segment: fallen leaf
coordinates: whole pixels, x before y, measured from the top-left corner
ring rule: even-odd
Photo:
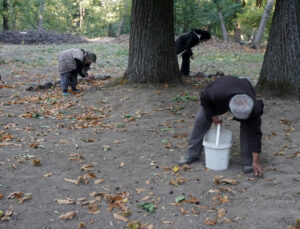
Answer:
[[[21,192],[14,192],[10,194],[7,196],[8,199],[19,198],[23,196],[24,194]]]
[[[209,226],[210,225],[215,225],[217,222],[217,218],[212,218],[208,217],[204,220],[204,224]]]
[[[187,214],[187,211],[182,207],[181,206],[180,210],[183,215]]]
[[[144,201],[150,199],[150,196],[146,196],[142,198],[141,201]]]
[[[87,227],[86,223],[82,222],[81,221],[78,225],[78,227],[79,229],[86,228]]]
[[[27,200],[30,200],[32,197],[32,193],[26,193],[25,192],[24,197],[20,198],[17,199],[19,200],[18,203],[20,204]]]
[[[99,211],[97,203],[92,203],[94,204],[89,204],[88,207],[89,210],[87,211],[91,214],[99,214],[100,213],[100,209]]]
[[[175,199],[176,204],[177,203],[182,201],[186,198],[183,196],[177,196]]]
[[[146,191],[145,189],[141,189],[135,188],[135,189],[138,194],[142,193]]]
[[[169,224],[170,225],[174,223],[171,221],[163,221],[164,224]]]
[[[38,158],[36,159],[32,159],[32,165],[35,166],[40,166],[41,162],[42,161]]]
[[[71,211],[69,212],[68,212],[59,216],[59,219],[69,220],[74,218],[76,216],[76,212],[75,211]]]
[[[155,208],[153,204],[148,202],[147,202],[140,204],[139,207],[151,213],[154,213]]]
[[[64,204],[69,205],[67,204],[72,204],[75,202],[71,199],[55,199],[55,201],[59,204]]]
[[[128,229],[140,229],[141,227],[141,223],[138,221],[130,221],[127,225]]]
[[[221,191],[225,191],[233,193],[235,193],[235,191],[228,187],[219,187],[220,192]]]
[[[5,212],[5,216],[8,216],[6,217],[13,215],[13,205],[10,205],[8,210]]]
[[[221,181],[220,179],[224,177],[222,176],[215,176],[214,179],[214,183],[218,185],[219,183],[220,185]]]
[[[177,182],[175,180],[171,180],[170,179],[169,184],[176,186],[178,186]]]
[[[78,181],[73,179],[64,178],[65,181],[78,185]]]
[[[224,216],[226,212],[227,211],[223,208],[219,208],[217,209],[218,211],[218,218],[220,218]]]
[[[228,179],[224,178],[226,179],[222,179],[222,182],[227,184],[236,185],[238,184],[238,181],[234,179]]]
[[[178,172],[179,171],[179,167],[178,166],[174,166],[172,170],[174,173]]]
[[[100,184],[104,182],[104,179],[98,179],[100,180],[96,180],[95,179],[94,184]]]
[[[232,223],[233,221],[231,219],[224,217],[221,222],[224,223]]]
[[[0,200],[4,198],[4,195],[2,194],[0,194]]]
[[[193,197],[189,199],[184,202],[199,204],[200,202],[200,200],[196,198]]]
[[[265,179],[264,182],[266,182],[276,179],[276,177],[270,177],[272,178]]]
[[[127,222],[131,221],[127,218],[119,214],[115,213],[113,215],[115,219],[126,222]]]
[[[45,176],[43,177],[49,177],[53,175],[53,173],[48,173],[43,175]]]
[[[255,177],[250,177],[252,178],[247,178],[247,180],[252,181],[256,181],[258,179]]]

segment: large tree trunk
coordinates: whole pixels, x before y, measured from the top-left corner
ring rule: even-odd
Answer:
[[[41,0],[41,2],[39,14],[39,22],[38,29],[39,31],[43,30],[43,22],[44,12],[45,4],[45,0]]]
[[[140,83],[181,82],[181,78],[178,65],[175,48],[174,33],[173,10],[174,0],[149,0],[145,1],[137,0],[132,0],[131,21],[131,26],[129,50],[129,58],[128,67],[124,75],[124,78],[133,83]]]
[[[267,22],[272,10],[273,6],[274,0],[268,0],[265,10],[261,19],[259,27],[254,39],[253,43],[251,45],[252,48],[258,48],[263,36],[264,32]]]
[[[219,18],[221,27],[222,35],[223,35],[223,39],[226,43],[228,40],[228,36],[224,21],[223,16],[220,10],[219,9],[218,14]]]
[[[9,30],[9,24],[8,15],[9,13],[8,0],[3,0],[3,30],[7,30],[5,31]]]
[[[300,96],[300,18],[300,0],[277,0],[270,31],[268,43],[260,76],[257,86],[258,91],[268,90],[277,95],[281,95],[286,94]]]

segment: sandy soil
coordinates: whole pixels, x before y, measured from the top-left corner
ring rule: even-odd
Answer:
[[[265,112],[263,116],[263,150],[261,157],[265,172],[263,178],[255,179],[253,174],[242,174],[239,162],[239,123],[231,120],[229,113],[223,116],[224,128],[233,131],[234,143],[232,150],[232,158],[228,171],[212,171],[205,168],[204,159],[187,167],[176,167],[176,162],[185,152],[194,121],[194,117],[199,107],[199,101],[192,101],[187,98],[197,98],[207,81],[200,78],[186,81],[182,86],[163,85],[159,87],[149,86],[126,86],[104,87],[105,82],[81,82],[79,86],[84,92],[66,97],[61,97],[59,88],[35,92],[27,92],[18,78],[7,78],[8,88],[0,89],[1,98],[0,126],[0,208],[7,217],[1,216],[0,228],[31,229],[49,228],[53,229],[72,228],[127,228],[128,221],[136,220],[143,224],[143,228],[179,228],[247,228],[256,229],[287,228],[296,223],[296,218],[300,218],[300,135],[299,100],[262,97],[265,103]],[[155,213],[150,213],[138,206],[145,201],[155,206]],[[69,220],[59,219],[60,215],[74,210],[76,216]],[[186,200],[176,203],[175,198],[183,195]],[[41,159],[40,165],[34,166],[32,159]],[[228,184],[225,179],[232,179]],[[63,205],[58,202],[63,199]]]

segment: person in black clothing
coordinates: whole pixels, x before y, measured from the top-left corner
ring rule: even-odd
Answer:
[[[259,161],[259,156],[261,152],[261,141],[262,137],[261,124],[261,117],[264,105],[262,100],[257,100],[255,91],[250,82],[246,79],[230,76],[223,76],[208,84],[201,94],[201,105],[197,115],[192,134],[189,141],[188,151],[186,155],[181,157],[179,165],[185,164],[189,164],[199,159],[203,148],[202,144],[204,136],[211,126],[212,123],[216,124],[222,124],[222,121],[217,116],[225,113],[230,110],[234,117],[234,119],[240,122],[240,139],[241,161],[242,169],[245,173],[254,171],[256,175],[263,175],[263,170]]]
[[[182,55],[182,60],[181,73],[186,76],[189,76],[190,70],[190,58],[193,58],[192,46],[193,47],[197,45],[201,42],[209,40],[211,38],[211,34],[207,31],[205,31],[198,29],[193,29],[189,32],[183,34],[178,37],[175,42],[177,55]]]

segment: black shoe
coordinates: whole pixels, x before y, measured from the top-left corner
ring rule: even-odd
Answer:
[[[253,168],[252,165],[242,165],[242,172],[245,173],[249,173],[253,172]]]
[[[179,162],[178,163],[179,166],[186,164],[190,164],[196,161],[200,160],[199,157],[193,157],[193,158],[186,156],[182,156]]]

